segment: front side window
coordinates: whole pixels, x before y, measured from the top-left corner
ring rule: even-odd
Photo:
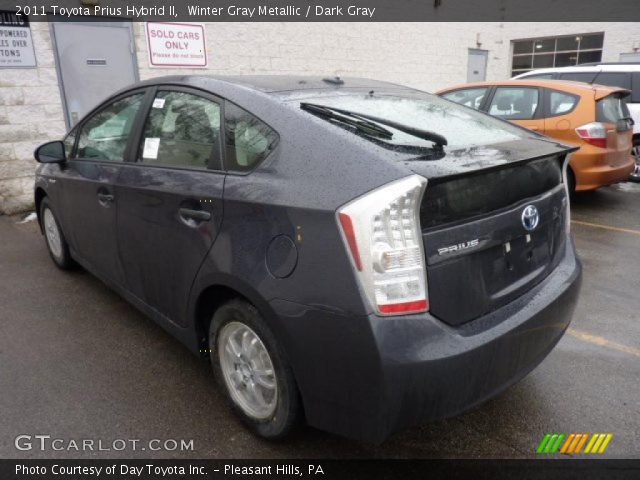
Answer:
[[[73,149],[75,142],[77,131],[75,127],[71,132],[70,131],[64,140],[63,144],[64,142],[65,158],[69,159],[73,158],[72,153],[73,155]]]
[[[228,101],[225,106],[226,159],[228,169],[242,172],[251,170],[267,156],[274,149],[278,139],[278,134],[267,125],[246,111]]]
[[[81,128],[75,157],[118,162],[124,161],[124,154],[132,127],[138,111],[142,103],[144,93],[139,93],[118,100],[100,111],[86,121]]]
[[[468,107],[478,110],[480,107],[485,97],[489,87],[483,87],[481,88],[473,88],[463,89],[445,93],[442,97]]]
[[[192,94],[179,91],[159,91],[154,100],[144,128],[139,157],[142,163],[161,166],[206,169],[210,166],[217,169],[216,163],[219,158],[220,116],[220,105],[214,101]]]
[[[489,114],[508,120],[521,120],[534,118],[539,103],[538,99],[539,95],[537,88],[515,87],[498,87],[491,102],[489,109]]]
[[[549,100],[549,112],[550,116],[554,116],[561,115],[565,114],[573,110],[576,104],[578,103],[579,97],[577,96],[562,92],[556,91],[550,91]]]

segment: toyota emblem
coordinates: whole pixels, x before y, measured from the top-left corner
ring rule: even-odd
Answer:
[[[539,213],[537,208],[533,205],[529,205],[524,208],[522,214],[521,219],[523,227],[528,231],[534,230],[537,226],[539,222]]]

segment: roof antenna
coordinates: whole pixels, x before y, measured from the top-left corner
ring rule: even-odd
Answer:
[[[343,85],[344,83],[344,81],[338,76],[331,78],[323,78],[322,80],[323,82],[335,85]]]

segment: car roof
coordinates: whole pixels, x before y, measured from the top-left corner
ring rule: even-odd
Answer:
[[[615,92],[622,91],[629,92],[629,90],[619,87],[614,87],[588,83],[564,80],[550,80],[530,79],[522,78],[503,81],[497,81],[479,82],[463,84],[441,90],[435,93],[440,94],[459,89],[479,87],[502,86],[526,86],[543,87],[567,92],[577,94],[586,94],[592,92],[596,92],[596,98],[601,98]]]
[[[523,73],[514,77],[515,78],[526,78],[531,75],[554,73],[585,72],[619,72],[623,73],[632,72],[640,72],[640,62],[604,62],[602,63],[592,63],[573,66],[546,68],[538,69]]]
[[[145,86],[165,84],[175,84],[188,86],[196,83],[200,85],[209,84],[215,91],[215,87],[221,84],[228,86],[234,85],[241,88],[253,90],[269,94],[294,91],[315,90],[359,89],[372,88],[399,88],[406,89],[410,88],[387,82],[364,78],[352,77],[319,76],[281,75],[232,75],[228,76],[210,75],[186,75],[184,76],[170,76],[156,77],[137,84],[136,86]]]

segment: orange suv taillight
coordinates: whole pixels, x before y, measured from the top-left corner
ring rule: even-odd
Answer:
[[[587,143],[597,147],[603,148],[607,148],[607,137],[606,126],[600,122],[593,122],[577,127],[575,130],[579,137]]]

